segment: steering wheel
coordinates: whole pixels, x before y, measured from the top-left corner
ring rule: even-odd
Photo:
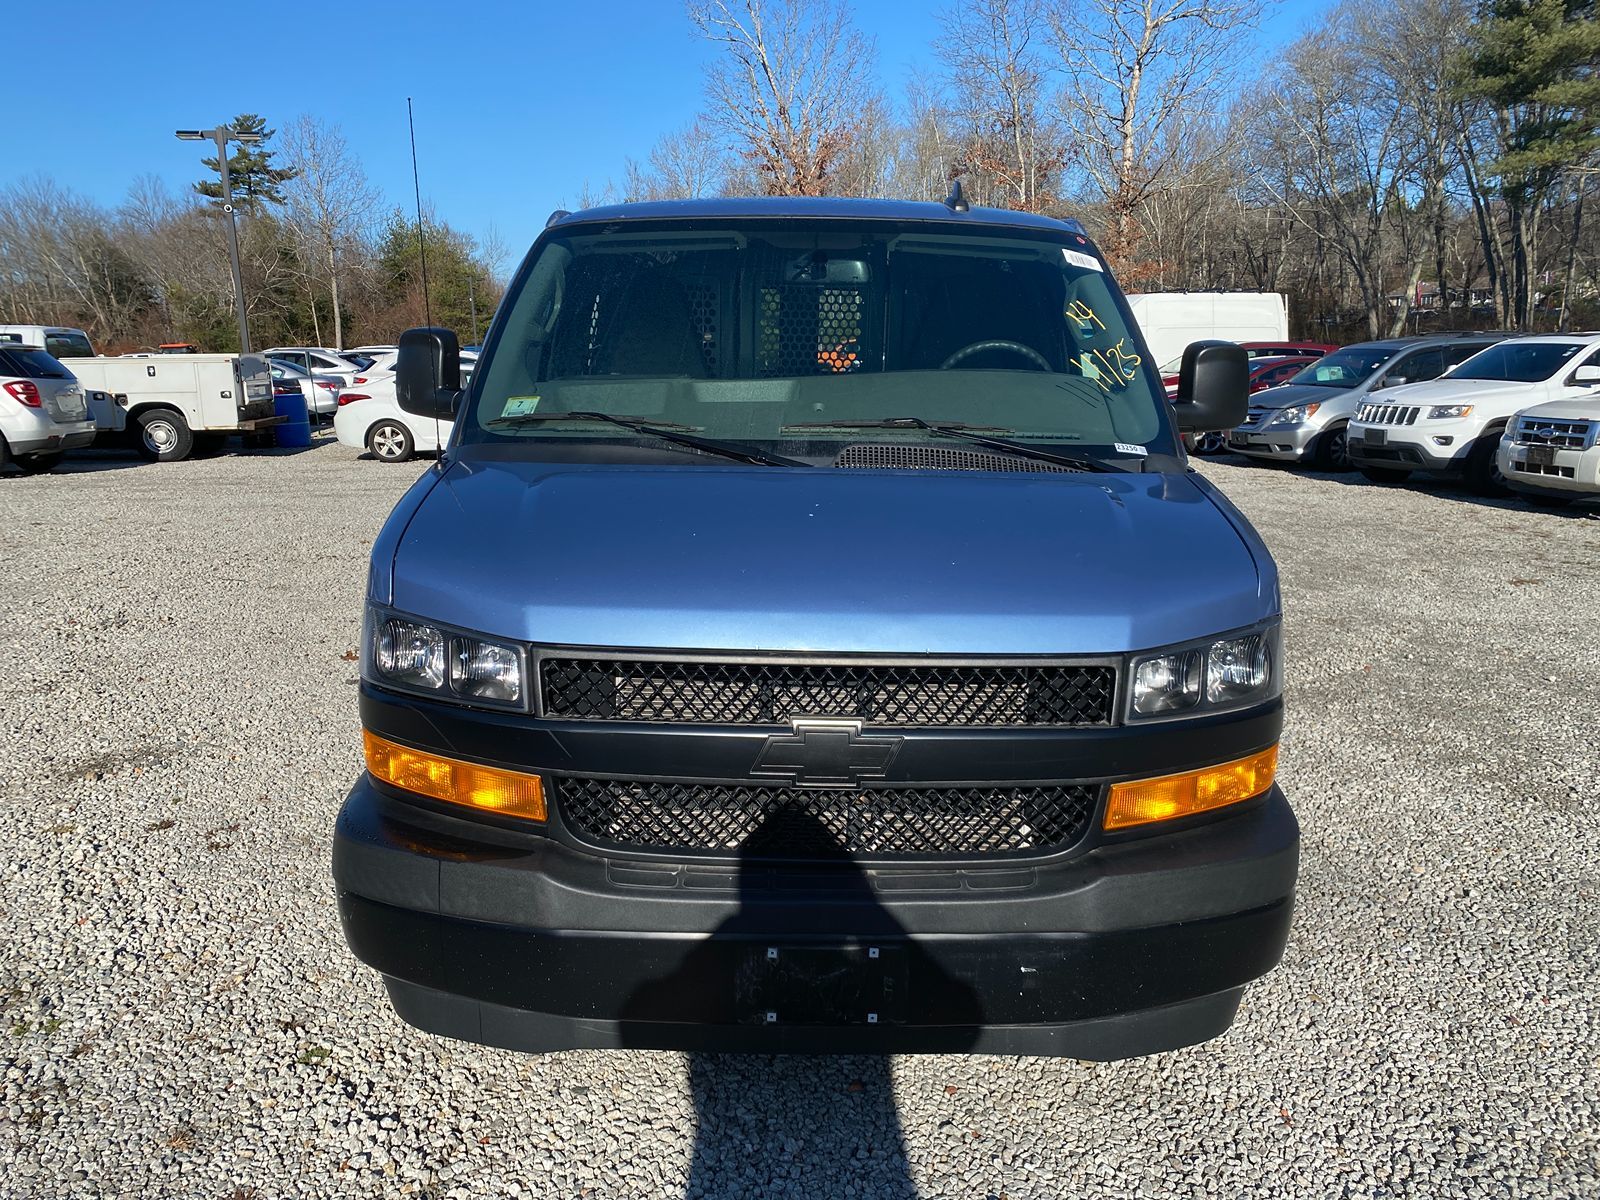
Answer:
[[[939,369],[950,369],[968,357],[991,350],[1006,351],[1026,358],[1041,371],[1050,372],[1052,368],[1049,362],[1039,353],[1031,347],[1016,341],[999,339],[974,342],[953,353],[941,363]]]

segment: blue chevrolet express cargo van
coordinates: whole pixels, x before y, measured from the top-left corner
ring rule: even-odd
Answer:
[[[367,593],[360,706],[367,764],[338,817],[333,864],[344,934],[356,956],[382,974],[397,1013],[425,1031],[530,1052],[586,1047],[833,1052],[1000,1052],[1116,1059],[1202,1042],[1229,1027],[1246,985],[1276,965],[1289,934],[1299,828],[1274,778],[1283,709],[1279,587],[1273,559],[1246,519],[1187,464],[1179,434],[1234,426],[1246,413],[1244,351],[1219,342],[1191,346],[1171,405],[1107,264],[1076,222],[966,206],[956,193],[944,204],[849,200],[723,200],[626,205],[553,216],[511,283],[465,393],[453,334],[425,328],[403,336],[396,389],[408,411],[455,421],[448,448],[399,502],[373,547]]]

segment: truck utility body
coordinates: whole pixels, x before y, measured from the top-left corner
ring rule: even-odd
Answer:
[[[267,360],[257,355],[185,354],[127,358],[74,358],[67,364],[87,390],[106,394],[93,404],[96,423],[101,432],[129,432],[146,457],[170,462],[189,456],[197,438],[219,439],[235,433],[250,433],[275,424],[272,381]]]
[[[406,410],[455,420],[450,447],[405,495],[373,546],[360,702],[367,767],[338,816],[333,863],[344,933],[357,956],[381,972],[401,1016],[437,1033],[528,1051],[600,1046],[787,1051],[984,1051],[1118,1058],[1203,1041],[1227,1028],[1246,984],[1274,966],[1288,937],[1299,830],[1274,777],[1282,714],[1278,584],[1272,558],[1242,515],[1187,467],[1179,432],[1228,426],[1244,415],[1245,353],[1229,345],[1195,347],[1173,407],[1099,253],[1074,223],[959,206],[831,200],[687,202],[594,210],[553,220],[514,279],[465,395],[453,335],[418,329],[403,338],[396,387]]]

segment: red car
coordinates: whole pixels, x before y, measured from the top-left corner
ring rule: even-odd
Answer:
[[[1330,344],[1286,341],[1282,342],[1252,341],[1237,343],[1247,351],[1248,358],[1256,365],[1256,360],[1292,357],[1299,359],[1314,360],[1338,348]],[[1163,383],[1169,399],[1175,396],[1178,382],[1177,370],[1181,362],[1181,358],[1162,366]],[[1255,374],[1251,373],[1252,393],[1258,390]]]

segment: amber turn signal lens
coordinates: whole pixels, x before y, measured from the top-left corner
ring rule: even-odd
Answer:
[[[1103,826],[1108,830],[1114,830],[1193,815],[1253,798],[1267,791],[1274,781],[1279,746],[1274,746],[1244,758],[1190,772],[1112,784]]]
[[[396,744],[363,729],[366,764],[373,777],[403,790],[485,811],[540,821],[547,820],[541,777],[451,759]]]

